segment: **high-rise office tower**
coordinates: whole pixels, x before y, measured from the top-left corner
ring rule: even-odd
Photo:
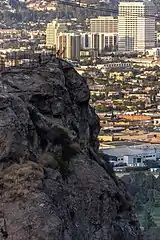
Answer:
[[[145,0],[147,1],[127,2],[121,2],[119,3],[118,24],[118,50],[122,52],[129,51],[137,51],[141,52],[145,51],[145,49],[151,48],[155,46],[155,8],[154,4],[150,1]]]
[[[68,30],[68,28],[66,24],[64,23],[58,22],[58,20],[53,20],[52,22],[47,24],[46,35],[46,46],[49,47],[54,47],[56,46],[56,42],[57,34],[61,32],[67,32]]]
[[[59,33],[57,36],[57,49],[63,50],[65,47],[65,49],[64,53],[62,57],[65,58],[73,60],[79,60],[80,56],[80,35],[75,33]]]
[[[110,16],[100,16],[97,18],[90,19],[90,29],[92,34],[98,34],[99,36],[99,42],[98,44],[99,48],[99,52],[100,54],[103,50],[108,49],[112,50],[116,49],[117,44],[118,30],[118,22],[116,17]]]

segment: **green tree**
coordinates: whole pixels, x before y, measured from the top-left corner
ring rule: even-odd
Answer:
[[[154,227],[150,228],[147,232],[144,233],[144,240],[159,240],[160,238],[160,227]]]
[[[104,112],[102,113],[107,112],[107,108],[108,110],[107,106],[101,105],[97,105],[99,106],[95,106],[96,111],[99,112]]]
[[[148,231],[151,227],[156,227],[156,225],[152,217],[151,213],[149,209],[145,209],[144,211],[143,222],[144,231]]]
[[[140,198],[136,198],[136,195],[135,198],[134,203],[135,209],[137,212],[141,212],[143,209],[143,205]]]
[[[160,207],[160,192],[156,190],[154,192],[154,207]]]
[[[154,195],[154,189],[150,188],[147,192],[147,196],[148,202],[146,204],[147,209],[150,209],[151,210],[154,205],[155,200]]]

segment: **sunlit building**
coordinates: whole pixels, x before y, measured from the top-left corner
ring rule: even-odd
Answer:
[[[56,42],[57,34],[63,32],[61,33],[66,32],[68,31],[68,28],[66,24],[64,23],[58,22],[58,20],[53,20],[52,22],[47,24],[46,35],[46,46],[49,47],[56,47]]]
[[[119,3],[118,24],[118,50],[122,52],[129,51],[145,51],[146,49],[155,47],[156,38],[155,33],[155,8],[154,4],[150,1],[135,1],[137,2],[131,1],[133,2],[121,2]]]
[[[65,48],[65,50],[62,57],[65,58],[73,60],[79,60],[80,56],[80,35],[76,33],[61,33],[57,35],[57,49],[59,49],[63,51]]]
[[[93,36],[94,38],[95,34],[98,34],[99,41],[98,45],[99,53],[101,53],[104,51],[111,51],[116,49],[117,48],[118,34],[118,21],[116,17],[110,16],[100,16],[97,18],[90,19],[90,29],[92,34],[94,34]]]

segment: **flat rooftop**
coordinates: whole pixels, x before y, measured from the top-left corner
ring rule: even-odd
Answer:
[[[104,148],[103,147],[103,152],[109,155],[116,156],[125,156],[134,155],[143,154],[156,153],[160,154],[160,145],[158,144],[136,144],[138,143],[133,144],[133,143],[129,145],[129,143],[121,143],[122,145],[115,146],[113,144],[112,147]]]

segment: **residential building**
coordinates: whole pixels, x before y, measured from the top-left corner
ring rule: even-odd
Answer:
[[[79,60],[80,58],[80,35],[76,33],[59,33],[57,36],[57,44],[56,42],[57,49],[64,49],[65,47],[65,53],[64,51],[63,57],[68,59],[75,60]]]
[[[90,19],[90,29],[92,33],[105,33],[112,34],[117,33],[117,18],[116,18],[112,16],[99,16],[98,18],[94,18]]]
[[[92,33],[91,36],[91,48],[97,50],[99,53],[99,34],[97,33]]]
[[[128,69],[132,68],[132,66],[133,64],[129,62],[108,62],[110,63],[106,63],[102,69],[102,70],[115,69],[119,69],[120,68],[121,69],[125,69],[130,68]]]
[[[119,10],[118,17],[118,50],[122,52],[129,51],[137,51],[142,52],[146,50],[147,49],[155,47],[156,38],[155,23],[155,8],[154,4],[150,1],[147,0],[145,1],[120,2],[118,10]]]
[[[99,51],[99,34],[97,33],[82,33],[81,36],[81,49],[93,49]]]
[[[53,20],[52,22],[47,24],[46,35],[46,46],[49,47],[55,47],[56,45],[57,34],[61,33],[61,32],[63,33],[68,31],[68,27],[67,27],[66,23],[58,22],[58,20]]]
[[[99,53],[101,53],[108,50],[112,51],[117,48],[118,32],[118,25],[117,18],[112,16],[100,16],[97,18],[90,19],[90,28],[92,36],[92,39],[97,33],[98,37],[98,45]]]
[[[151,56],[155,58],[160,57],[160,47],[155,47],[157,48],[152,48],[147,50],[146,52],[146,56]]]

